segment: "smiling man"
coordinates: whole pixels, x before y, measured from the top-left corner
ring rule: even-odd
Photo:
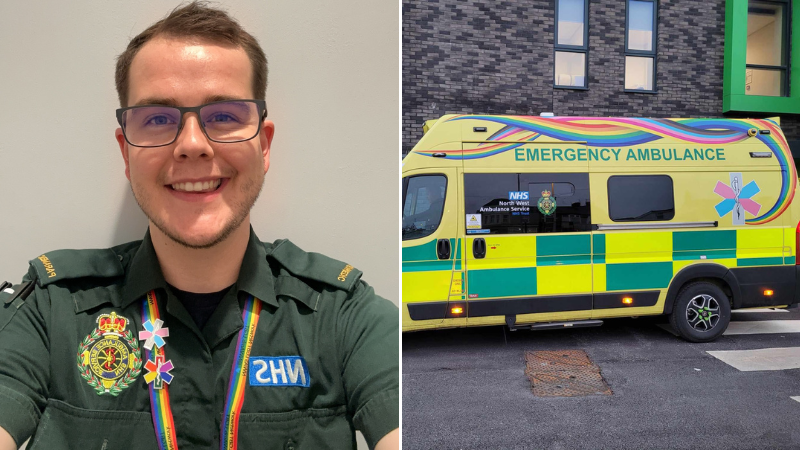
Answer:
[[[36,257],[22,283],[2,291],[0,300],[0,449],[14,449],[32,435],[30,448],[167,449],[188,448],[354,448],[354,429],[361,430],[371,448],[398,448],[398,318],[396,306],[376,295],[353,266],[313,253],[307,253],[286,240],[262,244],[250,228],[250,210],[259,195],[269,164],[274,125],[266,116],[267,59],[255,39],[223,12],[194,2],[175,11],[134,38],[118,60],[116,80],[120,103],[116,136],[134,196],[150,222],[143,240],[103,250],[59,250]]]

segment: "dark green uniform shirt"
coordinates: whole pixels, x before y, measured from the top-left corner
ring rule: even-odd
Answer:
[[[163,350],[174,365],[169,392],[179,448],[218,448],[222,415],[238,336],[243,325],[242,307],[249,294],[263,302],[250,358],[282,357],[287,364],[282,368],[279,358],[257,366],[263,369],[258,380],[250,372],[239,422],[239,449],[355,448],[354,429],[361,430],[370,446],[399,425],[398,380],[399,341],[397,308],[361,280],[358,269],[315,253],[306,253],[287,240],[262,244],[252,231],[237,283],[225,296],[203,330],[199,330],[180,301],[169,292],[148,233],[143,240],[103,250],[59,250],[34,259],[25,280],[35,280],[35,291],[25,299],[6,303],[12,294],[0,293],[0,425],[20,444],[33,434],[29,449],[157,449],[145,368],[135,369],[137,355],[145,359],[141,341],[143,296],[155,289],[162,320],[170,332]],[[304,359],[308,380],[299,375],[295,356]],[[270,374],[282,385],[269,384]],[[91,335],[100,326],[104,333]],[[285,385],[293,379],[300,385]]]

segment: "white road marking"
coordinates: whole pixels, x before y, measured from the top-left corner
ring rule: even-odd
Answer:
[[[727,329],[723,334],[728,335],[769,334],[777,334],[800,333],[800,320],[773,320],[771,321],[731,321]],[[669,324],[657,324],[658,327],[678,337],[678,335]]]
[[[769,321],[734,321],[730,322],[728,327],[723,334],[728,335],[755,334],[795,333],[800,333],[800,320],[773,320]]]
[[[800,368],[800,347],[787,347],[785,348],[772,348],[752,350],[718,351],[707,351],[707,353],[719,359],[729,365],[741,371],[785,370],[790,369]]]
[[[800,396],[791,396],[790,398],[796,401],[800,402]]]

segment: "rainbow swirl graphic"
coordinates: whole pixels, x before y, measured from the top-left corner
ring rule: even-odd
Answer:
[[[477,148],[466,151],[461,157],[463,159],[478,159],[494,155],[508,151],[523,145],[527,142],[533,141],[541,135],[535,132],[531,133],[530,131],[517,127],[507,126],[486,139],[492,141],[508,140],[519,141],[512,143],[499,143],[495,144],[489,143],[480,143]]]
[[[776,203],[762,215],[745,221],[749,225],[757,225],[772,221],[785,211],[793,199],[797,182],[797,174],[788,145],[778,127],[773,121],[758,119],[688,119],[556,117],[548,118],[519,116],[462,115],[453,117],[447,121],[470,120],[482,120],[506,125],[491,136],[486,141],[513,140],[518,142],[486,143],[480,144],[474,149],[446,151],[445,159],[477,159],[499,154],[518,147],[541,136],[567,141],[585,142],[588,147],[622,147],[639,145],[664,138],[695,144],[721,145],[733,143],[748,139],[748,130],[753,128],[770,130],[769,134],[757,134],[756,138],[767,146],[776,158],[780,166],[781,178],[781,189]],[[432,156],[434,152],[417,152],[422,155]]]

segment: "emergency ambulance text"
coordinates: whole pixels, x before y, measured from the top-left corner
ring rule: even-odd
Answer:
[[[723,148],[695,148],[691,149],[659,148],[630,148],[626,149],[620,148],[570,148],[519,148],[515,149],[515,161],[539,161],[544,162],[567,161],[618,161],[622,160],[629,161],[703,161],[726,160]]]

